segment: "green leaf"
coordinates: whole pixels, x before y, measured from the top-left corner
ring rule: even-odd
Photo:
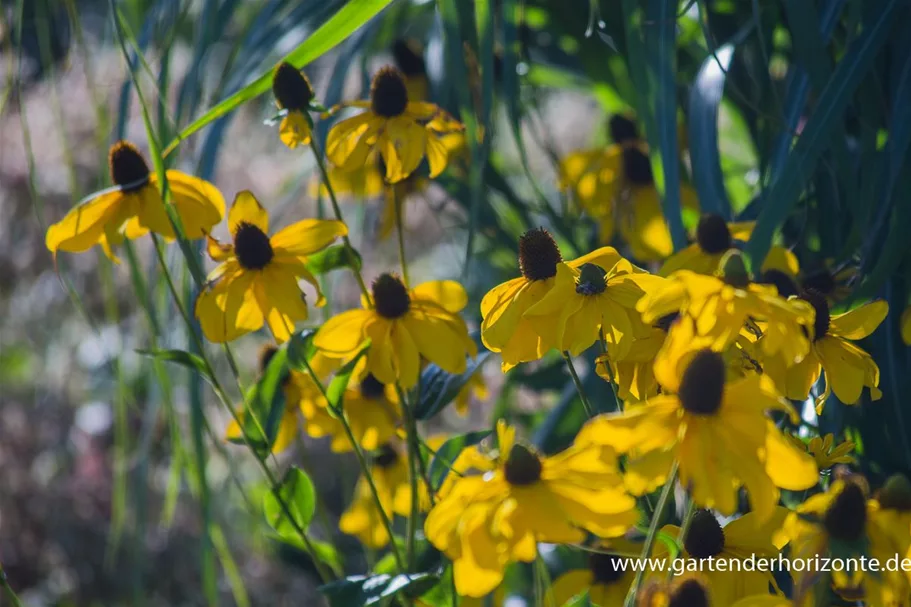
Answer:
[[[211,382],[212,377],[205,362],[200,356],[186,351],[175,349],[164,350],[162,349],[137,349],[136,352],[142,355],[148,356],[161,361],[170,362],[186,367],[199,373]]]
[[[370,576],[350,576],[344,579],[320,587],[320,591],[326,596],[331,606],[336,607],[368,606],[378,604],[401,593],[410,598],[417,597],[426,592],[436,585],[440,579],[438,575],[426,573],[391,575],[385,574]]]
[[[277,350],[246,397],[244,410],[240,413],[241,423],[244,433],[256,452],[261,457],[267,455],[275,441],[286,406],[285,393],[282,387],[288,376],[287,349],[282,348]]]
[[[803,190],[805,181],[812,175],[819,160],[831,140],[831,135],[840,127],[842,117],[856,90],[868,72],[874,59],[882,47],[889,40],[888,32],[895,24],[894,13],[899,4],[898,0],[880,0],[875,10],[871,7],[869,12],[871,23],[865,23],[862,30],[836,68],[826,87],[818,96],[819,103],[810,116],[781,173],[768,189],[763,192],[762,208],[754,230],[745,250],[754,267],[761,267],[770,248],[775,231],[784,221]]]
[[[349,0],[340,10],[296,48],[281,59],[301,69],[339,44],[392,2],[392,0]],[[272,80],[272,69],[270,68],[245,87],[220,102],[179,132],[177,136],[165,149],[164,155],[168,155],[178,146],[180,142],[217,119],[225,115],[244,103],[262,94],[270,89]]]
[[[649,25],[646,29],[648,45],[648,62],[653,81],[654,94],[649,96],[654,100],[653,116],[656,136],[649,136],[650,140],[657,139],[663,171],[663,186],[662,207],[676,251],[687,245],[687,235],[682,221],[680,192],[679,147],[677,141],[676,49],[676,17],[678,0],[650,0],[648,7]]]
[[[308,329],[292,334],[287,347],[287,359],[289,368],[302,372],[307,372],[308,362],[316,352],[316,348],[313,344],[313,338],[315,331],[311,329]]]
[[[291,467],[280,484],[264,496],[263,509],[265,517],[270,526],[283,538],[301,538],[298,529],[306,531],[315,514],[316,506],[316,492],[310,477],[303,471],[296,467]],[[283,508],[277,496],[286,504],[287,510]]]
[[[359,351],[357,355],[338,370],[333,377],[326,391],[329,408],[334,414],[339,415],[343,410],[343,398],[353,372],[362,357],[366,355],[369,349],[368,345]]]
[[[456,375],[450,374],[434,364],[429,364],[421,374],[420,383],[420,393],[414,411],[415,419],[424,420],[431,418],[441,411],[444,407],[454,400],[460,391],[468,382],[476,371],[480,368],[490,355],[488,351],[480,352],[475,358],[467,360],[465,373]]]
[[[722,99],[726,76],[734,55],[735,48],[733,43],[727,43],[705,59],[690,90],[689,145],[692,164],[693,180],[699,199],[700,207],[704,212],[718,214],[727,219],[731,219],[731,205],[725,188],[719,152],[718,127],[719,106]]]
[[[334,245],[322,251],[307,258],[306,266],[313,274],[318,275],[325,274],[333,270],[344,268],[351,268],[357,270],[362,269],[362,259],[359,253],[355,250],[350,248],[345,245]]]
[[[476,445],[491,434],[491,430],[485,430],[465,433],[450,438],[442,444],[433,457],[428,472],[430,483],[435,491],[439,489],[447,476],[451,467],[463,449]]]

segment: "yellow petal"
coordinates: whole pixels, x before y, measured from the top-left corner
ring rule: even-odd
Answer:
[[[373,315],[371,311],[354,309],[339,314],[331,318],[322,325],[314,337],[314,345],[321,350],[334,354],[343,355],[354,354],[360,347],[366,338],[366,328]]]
[[[766,471],[776,486],[793,491],[800,491],[816,485],[818,481],[818,470],[815,460],[804,451],[798,449],[784,437],[772,421],[768,419],[765,448],[766,452]]]
[[[440,281],[431,281],[423,283],[413,288],[411,294],[413,299],[419,299],[433,302],[439,305],[448,312],[454,313],[458,313],[467,305],[468,299],[466,291],[458,282],[450,280],[442,280]]]
[[[311,132],[308,120],[304,114],[298,110],[291,110],[282,120],[279,127],[280,140],[289,148],[293,149],[300,145],[309,145],[311,138]]]
[[[370,112],[365,112],[337,123],[330,129],[326,143],[326,154],[333,164],[345,170],[352,170],[365,166],[371,147],[368,141],[384,123],[383,119],[375,116]]]
[[[901,333],[903,341],[906,345],[911,345],[911,305],[903,311],[900,321],[901,327]]]
[[[437,136],[431,135],[427,137],[426,146],[426,152],[430,170],[429,175],[433,179],[443,172],[448,162],[448,151],[446,145]]]
[[[886,317],[888,313],[888,302],[881,300],[877,300],[861,306],[843,314],[831,317],[829,334],[852,340],[858,340],[866,337],[873,333]]]
[[[330,220],[306,219],[287,226],[275,234],[270,241],[276,256],[307,256],[326,248],[339,237],[346,236],[348,232],[346,225],[342,221]]]
[[[204,334],[208,340],[217,343],[222,343],[233,340],[242,335],[259,329],[263,326],[264,320],[254,295],[252,286],[254,275],[248,272],[236,272],[231,274],[225,274],[214,286],[201,290],[196,302],[195,312]]]
[[[253,194],[249,190],[245,190],[238,193],[233,202],[229,213],[228,220],[230,233],[233,235],[237,234],[238,227],[241,223],[245,223],[258,227],[262,232],[267,234],[269,226],[268,214]]]
[[[864,386],[866,364],[863,358],[856,349],[848,346],[848,342],[827,335],[816,342],[816,350],[826,374],[826,380],[838,399],[845,404],[854,404],[859,400]]]
[[[211,231],[213,227],[221,221],[225,213],[225,201],[220,191],[211,183],[176,170],[168,170],[166,174],[171,195],[171,199],[179,217],[187,239],[199,239]],[[151,178],[155,181],[155,175]]]
[[[125,205],[129,205],[129,198],[118,190],[105,193],[85,202],[70,210],[62,220],[49,227],[46,236],[46,245],[49,250],[55,253],[59,250],[71,252],[83,252],[100,242],[104,235],[105,227],[118,215]]]
[[[273,335],[278,343],[283,343],[289,339],[295,328],[295,322],[304,321],[308,318],[308,310],[304,297],[294,276],[286,271],[270,264],[257,275],[254,285],[254,293],[261,312]]]
[[[425,152],[427,135],[423,126],[406,116],[401,116],[387,120],[385,131],[379,135],[377,144],[387,168],[386,177],[388,182],[395,183],[404,179],[416,170]]]

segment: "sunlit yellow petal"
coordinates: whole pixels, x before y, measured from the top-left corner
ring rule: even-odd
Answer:
[[[877,300],[861,306],[843,314],[831,317],[829,334],[842,337],[846,339],[855,340],[863,339],[873,333],[886,317],[888,313],[888,302],[881,300]]]
[[[229,230],[232,235],[236,234],[240,223],[246,223],[257,227],[264,233],[268,233],[269,225],[268,214],[253,194],[249,190],[238,192],[233,202],[228,217]]]
[[[306,219],[292,224],[277,232],[270,240],[272,246],[276,256],[303,256],[310,255],[325,248],[338,238],[348,234],[347,226],[342,221],[330,220]]]
[[[288,148],[293,149],[300,145],[309,145],[311,138],[311,132],[308,120],[302,112],[297,110],[291,110],[282,120],[279,127],[280,139]]]

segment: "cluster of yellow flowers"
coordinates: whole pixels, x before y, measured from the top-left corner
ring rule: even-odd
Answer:
[[[566,451],[547,457],[517,437],[515,429],[499,421],[495,448],[474,446],[461,450],[440,488],[416,470],[412,440],[432,454],[445,440],[437,435],[423,441],[407,427],[408,396],[427,362],[459,375],[478,351],[460,314],[469,300],[462,285],[446,279],[412,286],[392,271],[380,274],[363,293],[361,308],[341,312],[318,327],[307,373],[292,369],[283,382],[286,409],[272,448],[280,452],[292,442],[300,426],[312,437],[330,437],[333,451],[365,450],[373,455],[339,527],[373,549],[391,544],[389,518],[425,512],[425,538],[451,560],[456,591],[467,600],[496,592],[510,563],[534,561],[540,543],[571,544],[591,552],[590,569],[571,571],[555,581],[551,590],[558,604],[586,591],[598,605],[618,605],[641,586],[641,605],[785,605],[775,580],[765,573],[723,574],[644,584],[618,567],[618,555],[661,555],[662,545],[633,540],[648,494],[679,482],[691,505],[684,527],[660,530],[683,545],[682,558],[773,556],[789,543],[793,554],[911,554],[911,490],[898,479],[873,497],[860,478],[843,475],[791,513],[780,505],[780,490],[805,491],[820,484],[820,469],[849,461],[850,445],[834,447],[831,435],[808,447],[780,428],[782,419],[798,421],[798,412],[788,400],[806,401],[823,374],[826,388],[816,401],[820,410],[831,390],[845,405],[857,403],[865,386],[878,399],[879,368],[855,342],[871,334],[888,314],[881,300],[835,315],[833,293],[798,286],[798,261],[788,250],[776,246],[753,279],[737,247],[753,226],[703,214],[692,245],[674,254],[644,146],[629,119],[615,118],[610,125],[616,145],[568,157],[561,177],[586,212],[598,220],[604,243],[620,232],[636,259],[665,262],[655,274],[639,268],[608,245],[568,262],[544,228],[528,230],[519,241],[517,277],[491,289],[481,300],[481,339],[486,348],[501,355],[503,372],[557,350],[567,359],[599,347],[597,373],[611,383],[623,405],[620,411],[592,416]],[[304,219],[270,235],[268,213],[250,191],[238,193],[227,215],[232,243],[219,243],[210,233],[225,215],[225,202],[214,185],[172,169],[163,172],[167,188],[133,145],[119,141],[110,151],[112,188],[77,206],[46,232],[50,251],[84,251],[98,243],[113,260],[115,244],[151,232],[165,238],[206,239],[208,255],[217,263],[195,301],[195,313],[206,339],[222,344],[267,326],[278,345],[286,342],[309,313],[299,280],[312,284],[318,307],[325,302],[307,259],[349,233],[343,220]],[[426,157],[430,179],[441,173],[460,144],[462,125],[419,93],[421,81],[385,67],[374,78],[369,100],[341,105],[364,110],[332,126],[325,153],[334,166],[325,180],[361,197],[408,181]],[[276,70],[273,89],[281,112],[280,138],[289,148],[311,144],[313,89],[300,71],[285,63]],[[900,573],[883,577],[835,575],[830,584],[846,597],[861,597],[868,605],[897,605],[911,594],[911,576]],[[322,384],[344,365],[357,362],[340,412],[333,410]],[[806,575],[795,580],[795,604],[805,605],[819,579]],[[723,527],[714,513],[728,517],[740,512],[745,495],[750,512]],[[465,404],[469,391],[484,392],[483,382],[472,381],[458,398]],[[698,211],[694,193],[683,188],[683,207]],[[242,424],[234,422],[227,436],[240,437]],[[276,349],[263,352],[263,370]]]

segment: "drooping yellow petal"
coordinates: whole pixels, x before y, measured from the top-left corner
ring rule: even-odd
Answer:
[[[311,140],[311,130],[306,116],[300,110],[291,110],[282,120],[279,127],[280,140],[289,148],[293,149],[300,145],[309,145]]]
[[[176,170],[167,170],[166,175],[172,201],[187,238],[192,240],[201,238],[223,219],[226,207],[224,198],[218,188],[209,182]],[[151,179],[153,183],[157,183],[157,177],[153,174]]]
[[[384,120],[375,116],[370,112],[364,112],[335,124],[330,130],[326,142],[326,154],[333,164],[347,171],[354,170],[365,165],[372,146],[367,142],[382,127]]]
[[[308,309],[302,293],[294,276],[282,268],[271,264],[257,275],[254,285],[254,293],[259,307],[273,335],[278,343],[283,343],[288,340],[295,327],[295,322],[304,321],[308,318]]]
[[[103,237],[105,229],[123,210],[124,205],[129,206],[131,197],[126,197],[120,190],[105,193],[85,202],[70,210],[62,220],[50,226],[46,234],[46,247],[55,254],[59,249],[70,252],[83,252],[98,244]]]
[[[260,329],[263,325],[264,319],[253,292],[253,273],[237,271],[230,274],[225,274],[214,286],[201,290],[196,302],[195,312],[204,334],[208,340],[217,343],[225,343],[247,333]]]
[[[430,170],[429,177],[434,178],[441,174],[446,167],[448,162],[448,150],[445,144],[436,135],[428,135],[426,141],[426,153]]]
[[[331,318],[322,325],[314,337],[314,346],[328,353],[343,356],[355,353],[366,339],[366,329],[373,315],[369,310],[353,309],[339,314]]]
[[[803,450],[799,450],[783,436],[781,432],[771,420],[767,420],[767,428],[765,448],[766,462],[766,471],[776,486],[787,490],[798,491],[810,488],[816,485],[818,481],[818,469],[814,458],[810,456]]]
[[[553,581],[551,591],[556,605],[561,606],[565,604],[578,595],[590,589],[595,580],[590,570],[585,569],[583,570],[572,570],[565,573]]]
[[[412,299],[422,299],[433,302],[440,306],[447,311],[453,313],[458,313],[467,305],[468,297],[466,292],[462,285],[455,281],[449,280],[441,280],[439,281],[429,281],[416,286],[412,290]]]
[[[407,331],[422,356],[449,373],[458,374],[465,372],[467,351],[464,342],[460,337],[458,328],[440,318],[426,314],[418,309],[413,309],[404,318],[402,329]],[[467,330],[462,330],[467,336]]]
[[[911,345],[911,305],[903,311],[900,321],[902,340],[907,345]]]
[[[325,248],[338,238],[347,235],[348,231],[347,227],[342,221],[332,220],[306,219],[292,224],[278,231],[270,240],[276,257],[287,256],[300,257],[310,255]]]
[[[617,452],[624,453],[634,449],[644,452],[656,449],[666,449],[675,443],[678,437],[679,423],[679,401],[675,396],[663,395],[651,399],[648,404],[628,409],[622,413],[600,415],[587,422],[578,435],[576,441],[580,445],[591,444],[612,446]]]
[[[406,116],[401,116],[387,120],[385,131],[378,136],[377,145],[386,165],[386,178],[388,182],[395,183],[404,179],[415,171],[423,158],[425,152],[427,135],[423,126]]]
[[[268,233],[269,225],[268,214],[251,191],[245,190],[237,194],[232,204],[228,217],[229,230],[232,236],[236,235],[238,228],[241,223],[249,224],[257,227],[264,233]]]
[[[888,313],[888,303],[883,300],[877,300],[861,306],[841,315],[833,316],[830,321],[829,334],[851,340],[863,339],[873,333],[886,317]]]
[[[864,386],[866,364],[863,358],[855,348],[847,347],[848,343],[836,337],[832,337],[827,335],[816,342],[815,346],[821,363],[826,373],[826,380],[838,399],[845,404],[854,404],[859,400]]]

